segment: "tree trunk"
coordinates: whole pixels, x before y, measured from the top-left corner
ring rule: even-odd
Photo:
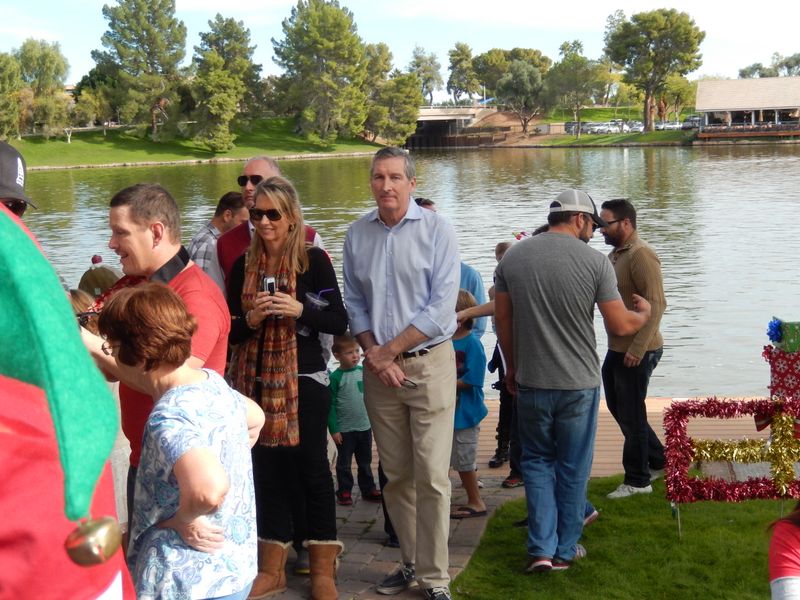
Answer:
[[[64,131],[66,136],[66,140],[69,145],[71,142],[72,128],[70,127],[66,127],[68,128],[64,128]]]

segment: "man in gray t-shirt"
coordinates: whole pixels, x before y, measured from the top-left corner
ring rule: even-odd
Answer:
[[[550,204],[549,232],[524,240],[509,249],[496,270],[495,318],[499,343],[507,360],[506,387],[517,396],[518,425],[522,454],[521,467],[525,484],[529,518],[528,539],[529,571],[563,570],[587,552],[578,542],[582,534],[586,488],[591,467],[601,378],[593,325],[594,306],[598,305],[607,329],[620,336],[634,333],[648,321],[651,306],[644,299],[634,295],[634,310],[627,310],[619,294],[614,271],[606,257],[587,245],[595,229],[606,226],[589,195],[577,190],[566,190]]]

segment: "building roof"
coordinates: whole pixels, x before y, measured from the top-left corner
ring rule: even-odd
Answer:
[[[701,112],[771,109],[795,109],[800,108],[800,77],[772,77],[768,78],[737,79],[733,80],[704,80],[698,81],[696,104],[696,111]]]

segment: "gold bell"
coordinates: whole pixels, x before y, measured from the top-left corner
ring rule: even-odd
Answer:
[[[116,519],[109,517],[104,517],[97,519],[88,519],[82,520],[76,529],[69,534],[64,544],[67,553],[73,562],[82,566],[90,566],[103,563],[113,556],[121,544],[121,531]]]

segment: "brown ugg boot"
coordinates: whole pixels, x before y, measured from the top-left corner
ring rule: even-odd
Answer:
[[[305,544],[309,552],[310,563],[311,595],[311,600],[337,600],[338,596],[335,584],[336,571],[338,564],[338,557],[345,547],[341,542],[334,540],[323,541],[317,540],[308,540]]]
[[[281,593],[287,590],[285,568],[290,542],[284,543],[274,540],[258,540],[258,573],[247,600],[261,600]]]

